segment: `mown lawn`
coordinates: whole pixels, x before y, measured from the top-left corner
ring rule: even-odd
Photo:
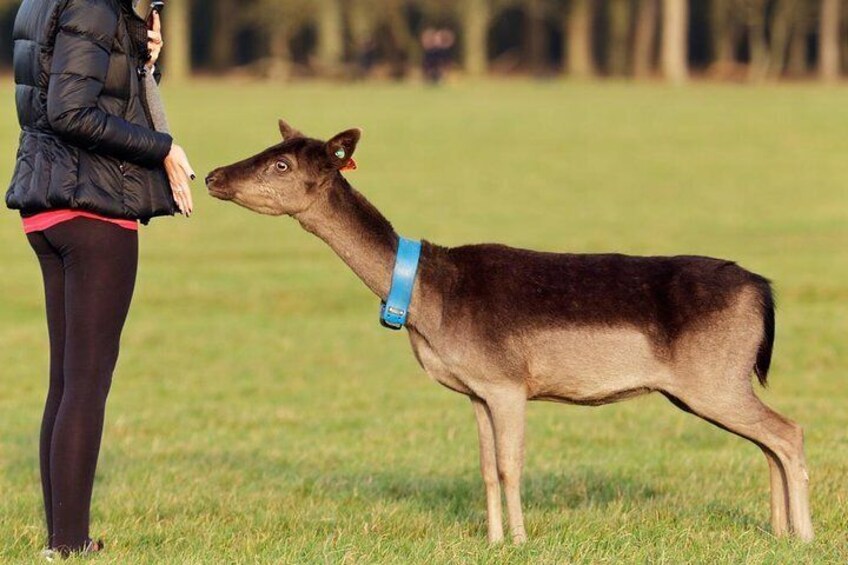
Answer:
[[[407,563],[424,562],[521,563],[843,563],[848,561],[848,384],[848,151],[846,90],[801,86],[750,88],[701,85],[678,90],[652,86],[490,83],[448,86],[438,90],[392,85],[266,85],[202,82],[180,88],[165,86],[174,128],[203,174],[277,142],[276,117],[284,117],[308,133],[323,137],[354,125],[366,129],[352,180],[404,233],[445,244],[494,241],[548,250],[650,254],[704,254],[731,258],[773,279],[779,294],[778,337],[767,403],[806,426],[816,541],[807,546],[769,534],[767,465],[757,448],[677,410],[655,395],[600,409],[534,403],[530,409],[524,496],[529,544],[488,547],[474,420],[469,401],[430,382],[413,360],[405,336],[385,331],[377,323],[378,302],[330,250],[290,220],[259,217],[208,197],[198,181],[196,218],[155,222],[142,233],[142,269],[113,391],[95,497],[93,532],[109,541],[102,563]],[[0,218],[0,562],[32,562],[43,542],[36,440],[46,380],[46,342],[39,273],[14,213]],[[0,179],[11,174],[17,131],[8,78],[0,90]]]

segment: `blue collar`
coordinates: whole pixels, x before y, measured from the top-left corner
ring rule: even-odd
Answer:
[[[381,324],[385,327],[394,330],[401,330],[406,323],[414,285],[417,273],[422,245],[420,241],[400,237],[396,257],[392,278],[391,286],[387,300],[382,303],[380,317]]]

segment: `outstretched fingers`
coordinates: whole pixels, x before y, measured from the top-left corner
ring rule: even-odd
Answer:
[[[183,172],[183,176],[186,180],[185,191],[183,195],[186,213],[187,217],[193,214],[193,209],[194,205],[192,192],[190,186],[190,181],[196,180],[196,174],[187,159],[180,166]]]
[[[164,166],[167,173],[172,190],[174,199],[181,213],[189,218],[193,212],[193,199],[191,191],[190,182],[196,178],[196,174],[193,169],[185,153],[181,147],[177,145],[173,145],[171,151],[165,160]]]

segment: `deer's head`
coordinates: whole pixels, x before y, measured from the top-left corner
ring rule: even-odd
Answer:
[[[239,205],[259,213],[270,215],[294,215],[307,209],[326,190],[333,186],[333,180],[341,171],[355,167],[353,155],[361,135],[361,129],[351,129],[338,134],[327,142],[307,137],[280,119],[279,126],[283,142],[245,160],[226,167],[216,169],[205,179],[210,195],[220,199],[232,201]]]

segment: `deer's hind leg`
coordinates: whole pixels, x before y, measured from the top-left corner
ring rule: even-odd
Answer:
[[[769,467],[770,479],[771,523],[774,535],[780,537],[789,532],[789,518],[788,514],[789,502],[789,495],[787,481],[782,464],[773,451],[763,445],[758,445],[766,458]],[[668,393],[663,393],[675,406],[691,414],[700,415],[695,413],[689,406],[676,397]],[[729,428],[705,417],[706,420],[724,429]]]
[[[775,536],[781,537],[789,533],[790,528],[789,519],[789,493],[787,479],[784,471],[783,466],[777,456],[769,449],[761,445],[760,447],[766,457],[769,468],[770,478],[771,522],[773,532]]]
[[[698,327],[681,335],[674,344],[672,373],[673,377],[662,389],[667,395],[673,397],[688,410],[718,426],[753,442],[765,453],[770,469],[772,523],[776,536],[788,530],[806,542],[813,538],[808,495],[808,481],[803,448],[803,430],[799,425],[769,408],[754,394],[751,375],[764,334],[761,300],[758,293],[748,288],[739,294],[735,303]]]
[[[667,392],[677,400],[676,404],[682,403],[692,413],[718,426],[755,443],[766,455],[770,470],[772,523],[776,536],[786,532],[787,526],[796,536],[807,541],[813,538],[808,498],[808,480],[803,449],[803,432],[800,426],[769,408],[756,397],[750,387],[735,387],[729,383],[720,390],[699,390],[698,386]]]

